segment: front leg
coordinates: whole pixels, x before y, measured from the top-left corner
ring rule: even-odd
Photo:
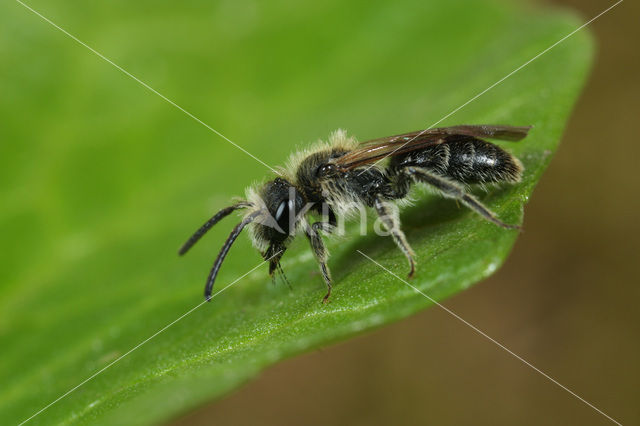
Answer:
[[[327,294],[323,297],[323,303],[327,303],[331,294],[332,286],[331,279],[331,275],[327,265],[329,254],[318,231],[322,230],[325,232],[331,232],[335,226],[327,222],[317,222],[310,225],[307,222],[305,228],[305,233],[310,243],[312,250],[320,268],[324,280],[327,286],[328,290]]]

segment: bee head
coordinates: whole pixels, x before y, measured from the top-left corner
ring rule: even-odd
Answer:
[[[260,198],[261,208],[265,214],[255,222],[256,227],[261,227],[260,232],[262,237],[269,242],[282,242],[295,235],[297,226],[301,217],[301,213],[304,206],[304,201],[302,196],[294,186],[286,180],[281,178],[276,178],[275,180],[265,183],[259,192]]]
[[[249,210],[241,222],[234,227],[219,253],[210,272],[205,289],[205,296],[208,301],[211,297],[213,285],[219,270],[229,250],[243,229],[249,225],[253,243],[260,251],[264,259],[269,261],[270,265],[269,271],[271,275],[278,269],[281,273],[280,260],[288,245],[295,235],[305,212],[304,199],[296,187],[282,177],[266,183],[257,191],[250,189],[247,194],[247,199],[219,211],[200,228],[192,236],[180,249],[179,254],[183,255],[213,226],[235,210],[244,209]]]
[[[253,210],[262,212],[251,225],[251,234],[254,245],[260,250],[265,259],[269,259],[270,265],[269,271],[272,275],[279,266],[279,262],[284,252],[296,233],[304,213],[304,198],[292,183],[282,178],[277,178],[264,184],[257,192],[248,197],[253,206]]]

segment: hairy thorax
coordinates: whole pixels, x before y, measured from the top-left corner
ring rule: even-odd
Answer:
[[[337,214],[347,214],[363,205],[372,207],[376,197],[388,199],[396,199],[402,197],[407,193],[399,194],[393,185],[391,179],[384,170],[377,167],[362,167],[347,171],[340,171],[330,161],[345,154],[348,150],[337,148],[333,148],[315,153],[304,159],[298,167],[296,174],[297,185],[308,202],[313,203],[316,210],[320,211],[322,204],[326,202]]]

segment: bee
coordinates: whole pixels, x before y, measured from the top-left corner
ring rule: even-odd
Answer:
[[[214,283],[221,266],[231,247],[244,228],[248,227],[253,244],[269,264],[269,274],[273,280],[276,272],[283,273],[280,261],[287,248],[296,236],[302,233],[308,240],[328,290],[322,301],[326,303],[331,295],[332,279],[328,264],[329,253],[323,241],[322,234],[330,235],[336,230],[338,217],[346,217],[357,208],[373,208],[381,221],[408,262],[410,279],[414,274],[416,266],[415,255],[401,227],[396,204],[406,199],[414,184],[425,184],[446,197],[455,199],[488,221],[505,229],[519,229],[518,225],[504,223],[493,212],[467,191],[467,186],[500,183],[515,183],[520,181],[523,169],[521,162],[507,151],[483,138],[518,142],[526,136],[531,126],[520,127],[496,125],[459,125],[381,138],[359,144],[342,130],[335,131],[326,142],[321,142],[309,150],[292,155],[286,168],[278,170],[277,176],[261,185],[247,188],[245,199],[219,211],[199,228],[178,251],[182,256],[210,229],[222,219],[237,210],[246,210],[242,220],[233,229],[220,250],[206,281],[205,298],[210,300]]]

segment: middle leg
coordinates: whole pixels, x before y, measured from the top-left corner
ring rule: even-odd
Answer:
[[[377,197],[374,203],[374,206],[379,217],[387,229],[391,234],[394,241],[403,253],[407,259],[410,267],[410,270],[407,277],[411,278],[414,274],[415,270],[415,262],[414,258],[415,254],[407,241],[404,233],[400,228],[400,221],[397,212],[391,204]]]

